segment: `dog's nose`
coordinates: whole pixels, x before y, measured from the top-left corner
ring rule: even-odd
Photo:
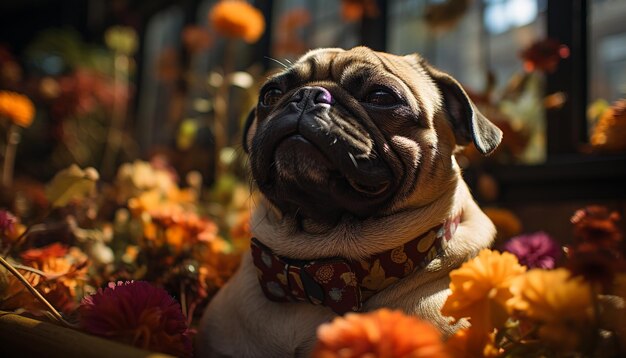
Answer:
[[[299,102],[305,100],[311,100],[315,104],[329,104],[329,105],[334,103],[331,93],[325,88],[317,86],[308,86],[300,89],[292,96],[292,101]]]
[[[315,93],[312,93],[313,99],[314,97],[314,102],[317,103],[332,104],[333,100],[332,96],[328,90],[322,87],[312,87],[312,89],[311,90]]]

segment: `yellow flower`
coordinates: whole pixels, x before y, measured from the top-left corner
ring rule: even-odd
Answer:
[[[509,288],[513,279],[526,271],[525,266],[521,266],[515,256],[507,252],[502,253],[485,249],[479,252],[477,257],[465,263],[458,269],[450,273],[451,281],[450,285],[451,293],[441,310],[442,314],[457,319],[468,318],[472,325],[473,329],[489,334],[495,328],[504,324],[508,316],[506,312],[506,302],[512,295]]]
[[[540,324],[539,335],[545,342],[567,350],[576,348],[583,332],[590,326],[592,304],[591,299],[591,289],[588,283],[581,277],[572,277],[568,270],[561,268],[553,270],[534,269],[516,279],[511,286],[512,298],[508,301],[508,306],[511,311],[521,317],[529,319],[535,323]]]
[[[132,27],[122,26],[114,26],[107,29],[105,33],[105,42],[109,48],[115,51],[129,56],[135,53],[137,49],[138,45],[137,33]]]
[[[227,37],[241,38],[249,43],[253,43],[257,41],[263,33],[265,28],[265,21],[263,15],[260,11],[244,1],[232,0],[225,0],[216,4],[212,9],[209,15],[209,19],[216,31],[221,34]]]
[[[379,310],[363,314],[350,313],[342,317],[337,317],[331,322],[320,326],[317,331],[318,341],[313,353],[313,358],[366,357],[392,358],[399,357],[448,357],[442,342],[440,332],[430,324],[412,316],[408,316],[399,311],[392,311],[388,309],[379,309]]]
[[[604,111],[597,122],[590,138],[590,143],[595,150],[609,152],[622,152],[626,150],[626,143],[624,139],[626,139],[626,99],[621,99],[612,104],[612,106]]]
[[[7,117],[15,124],[22,127],[29,127],[32,123],[34,117],[35,109],[33,102],[28,97],[9,91],[0,91],[0,117]]]

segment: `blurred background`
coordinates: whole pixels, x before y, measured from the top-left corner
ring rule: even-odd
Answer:
[[[418,52],[431,63],[455,76],[465,87],[483,113],[505,131],[504,142],[493,156],[482,158],[469,148],[457,157],[477,200],[488,210],[504,236],[510,237],[523,231],[544,230],[559,238],[570,235],[566,223],[575,209],[588,204],[604,204],[624,214],[626,209],[626,40],[626,0],[267,0],[249,1],[245,11],[218,12],[213,0],[66,0],[3,0],[0,4],[0,89],[26,95],[35,105],[35,119],[21,131],[15,158],[15,184],[47,181],[72,163],[97,168],[103,180],[112,180],[120,164],[138,159],[168,164],[183,179],[190,173],[200,174],[205,188],[223,185],[226,176],[245,181],[244,157],[240,146],[241,125],[256,101],[258,87],[268,75],[286,66],[308,50],[320,47],[350,47],[361,45],[398,54]],[[2,123],[3,150],[10,140],[8,127]]]

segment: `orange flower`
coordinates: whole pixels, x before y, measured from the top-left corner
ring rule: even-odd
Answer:
[[[350,313],[342,317],[337,317],[330,323],[324,324],[319,327],[317,333],[318,341],[313,353],[313,358],[354,357],[377,357],[381,358],[402,357],[447,357],[441,338],[440,332],[432,325],[415,317],[408,316],[399,311],[392,311],[388,309],[380,309],[369,313],[360,314]]]
[[[250,43],[254,43],[260,38],[264,31],[265,27],[265,21],[262,13],[257,9],[246,2],[237,0],[223,0],[215,5],[212,9],[209,15],[209,20],[217,32],[227,37],[237,38],[241,38]]]
[[[177,250],[182,249],[184,245],[190,242],[189,233],[183,226],[179,225],[173,225],[165,228],[165,238],[168,245],[173,248]]]
[[[22,127],[29,127],[32,123],[34,117],[35,109],[33,102],[28,97],[9,91],[0,91],[0,117],[7,117],[15,124]]]
[[[379,16],[379,10],[376,1],[368,0],[342,0],[341,7],[341,12],[343,19],[349,22],[352,22],[360,20],[364,17],[373,18]]]
[[[441,310],[442,314],[457,319],[468,318],[475,330],[485,333],[491,333],[493,329],[504,324],[508,316],[506,312],[506,301],[513,296],[509,289],[513,279],[526,271],[525,267],[520,265],[516,257],[508,252],[502,253],[485,249],[480,251],[477,257],[465,263],[458,269],[450,273],[451,281],[450,285],[451,293]]]
[[[76,290],[85,279],[87,272],[87,262],[86,258],[82,252],[79,254],[75,251],[68,255],[68,248],[57,242],[41,248],[25,250],[21,255],[22,261],[26,264],[41,271],[47,275],[44,277],[50,281],[54,281],[64,285],[72,296],[76,295]],[[56,290],[52,286],[51,290]]]
[[[66,286],[72,296],[76,296],[76,289],[85,281],[87,274],[87,261],[77,262],[72,262],[64,257],[59,258],[49,258],[43,262],[34,264],[33,267],[45,273],[48,279],[53,280]]]
[[[490,334],[479,333],[471,329],[461,329],[444,343],[449,355],[456,358],[462,358],[497,357],[500,353],[495,343],[495,332]]]
[[[591,299],[591,289],[588,283],[581,277],[572,277],[568,270],[561,268],[553,270],[534,269],[514,280],[511,286],[513,297],[509,300],[508,305],[510,310],[521,317],[528,319],[540,325],[539,336],[547,343],[567,350],[576,348],[590,326],[592,304]]]
[[[25,251],[20,255],[23,261],[28,264],[37,263],[42,264],[50,259],[56,258],[60,258],[64,256],[68,253],[68,248],[60,243],[56,242],[56,243],[51,244],[44,247],[30,249]]]

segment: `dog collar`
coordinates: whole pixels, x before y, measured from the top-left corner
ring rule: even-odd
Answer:
[[[342,258],[327,258],[308,261],[285,258],[277,255],[269,248],[255,238],[252,239],[251,250],[254,263],[257,268],[258,277],[262,290],[268,299],[278,302],[309,302],[313,304],[327,306],[340,315],[350,311],[359,311],[366,300],[378,292],[404,277],[427,265],[444,251],[448,242],[453,236],[460,221],[460,215],[447,220],[414,239],[396,248],[372,256],[364,260],[350,260]]]

